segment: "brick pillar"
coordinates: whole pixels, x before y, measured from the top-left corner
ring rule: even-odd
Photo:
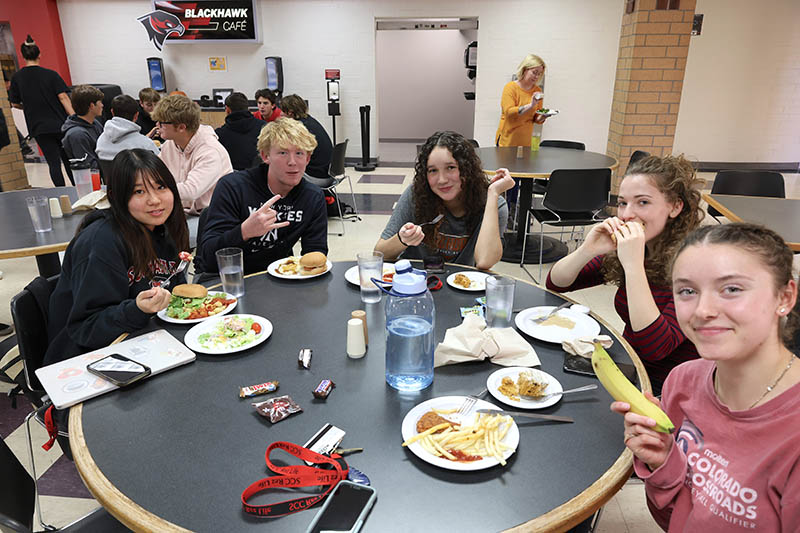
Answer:
[[[5,116],[6,126],[7,124],[11,144],[0,150],[0,183],[3,191],[7,191],[18,189],[28,188],[29,184],[16,130],[15,124],[13,119],[5,85],[0,78],[0,110]]]
[[[607,149],[607,153],[619,159],[619,166],[613,178],[612,192],[616,193],[631,154],[636,150],[644,150],[654,155],[669,155],[672,150],[695,8],[697,0],[680,0],[680,9],[656,10],[656,0],[635,0],[635,11],[623,16]]]

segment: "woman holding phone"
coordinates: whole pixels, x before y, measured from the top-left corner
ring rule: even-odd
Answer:
[[[374,250],[384,253],[386,261],[399,258],[418,259],[434,256],[441,257],[444,261],[489,269],[501,259],[503,250],[502,235],[505,229],[508,212],[502,193],[513,186],[513,180],[506,169],[499,169],[490,182],[482,170],[480,160],[471,142],[459,134],[451,131],[436,133],[427,139],[420,151],[416,162],[413,184],[403,192]]]
[[[167,307],[171,294],[153,282],[165,278],[174,272],[179,263],[178,252],[189,249],[187,225],[174,178],[159,157],[147,150],[134,149],[121,151],[115,158],[108,187],[109,210],[93,211],[85,217],[66,251],[58,283],[50,298],[48,331],[49,345],[44,360],[45,365],[108,345],[122,333],[135,331],[144,327],[153,314]],[[185,277],[182,272],[171,280],[173,284],[185,283]]]
[[[613,402],[611,409],[624,415],[624,442],[633,451],[636,474],[645,481],[647,502],[653,516],[664,530],[718,532],[738,530],[767,531],[800,531],[800,426],[796,423],[800,405],[800,364],[789,346],[798,316],[793,309],[797,296],[797,283],[792,271],[793,254],[779,235],[765,228],[747,223],[702,227],[689,236],[678,251],[672,270],[672,286],[679,325],[697,348],[702,359],[684,363],[672,371],[664,384],[661,405],[678,430],[674,435],[654,432],[655,420],[631,412],[629,403]]]
[[[650,156],[630,165],[621,183],[618,196],[618,213],[592,228],[579,248],[554,264],[548,275],[547,288],[560,292],[572,291],[609,282],[618,286],[614,301],[615,309],[625,324],[623,335],[636,351],[648,372],[654,391],[657,395],[669,371],[680,363],[697,358],[697,350],[678,325],[668,272],[674,251],[688,234],[698,226],[704,214],[700,206],[699,180],[690,162],[681,156]]]

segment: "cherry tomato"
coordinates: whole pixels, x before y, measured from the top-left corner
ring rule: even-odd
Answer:
[[[251,326],[251,328],[256,334],[260,334],[262,330],[262,329],[261,325],[257,323],[253,323]]]

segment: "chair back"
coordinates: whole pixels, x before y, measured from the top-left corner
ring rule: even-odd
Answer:
[[[103,184],[108,184],[110,180],[113,167],[113,160],[108,160],[98,159],[100,173]]]
[[[581,142],[574,141],[560,140],[542,140],[540,143],[540,147],[553,147],[570,149],[581,150],[585,150],[585,144]]]
[[[8,527],[12,531],[29,532],[33,530],[34,503],[35,493],[34,481],[2,438],[0,441],[0,530],[5,531]]]
[[[475,148],[479,148],[480,146],[478,141],[474,139],[469,139],[469,141],[473,146]]]
[[[651,155],[649,152],[642,150],[637,150],[632,153],[629,160],[628,167],[629,169],[631,165],[640,160]]]
[[[59,275],[48,278],[38,276],[18,294],[12,298],[10,305],[17,336],[18,348],[23,361],[26,380],[31,392],[43,392],[43,388],[34,371],[41,367],[48,347],[48,317],[49,299],[57,284]]]
[[[346,150],[349,140],[350,139],[345,139],[345,141],[338,143],[334,146],[329,170],[330,177],[337,177],[345,174],[345,160]]]
[[[598,212],[607,206],[610,191],[611,177],[611,170],[607,168],[599,168],[597,169],[558,169],[553,171],[548,181],[547,188],[543,201],[543,206],[552,211],[570,213],[587,212],[591,213]]]
[[[785,198],[785,183],[781,173],[770,171],[750,171],[724,170],[717,173],[711,190],[711,194],[721,194]],[[708,210],[710,215],[716,217],[722,214],[709,205]]]

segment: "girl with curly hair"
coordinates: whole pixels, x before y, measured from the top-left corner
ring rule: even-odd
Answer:
[[[433,134],[421,148],[415,166],[413,185],[404,191],[388,223],[375,247],[388,261],[399,258],[420,259],[430,256],[440,256],[446,261],[489,269],[501,259],[503,249],[502,236],[505,230],[508,212],[502,193],[515,184],[506,169],[499,169],[489,183],[481,168],[481,163],[471,142],[459,134],[450,130]],[[433,220],[441,213],[444,217],[434,225],[419,225]]]
[[[664,380],[671,369],[681,363],[698,357],[696,348],[680,329],[676,317],[668,270],[672,257],[687,235],[699,225],[704,213],[700,207],[699,180],[690,162],[682,156],[650,156],[630,165],[619,187],[618,214],[593,227],[580,247],[554,265],[547,278],[547,287],[558,292],[572,291],[609,282],[618,286],[614,302],[616,311],[625,323],[624,337],[634,348],[647,369],[655,395],[659,394]]]

